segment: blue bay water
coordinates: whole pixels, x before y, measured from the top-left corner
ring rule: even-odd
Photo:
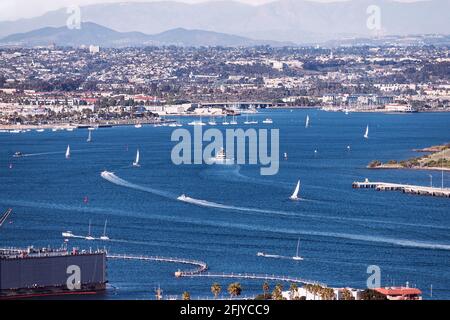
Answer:
[[[94,236],[100,236],[107,218],[110,242],[89,242],[73,239],[68,245],[86,249],[107,247],[108,252],[168,256],[202,260],[208,263],[211,272],[245,272],[296,276],[326,283],[330,286],[366,287],[368,265],[380,265],[383,285],[409,283],[422,289],[426,299],[433,284],[433,298],[450,298],[450,199],[415,196],[399,193],[352,189],[352,181],[370,180],[429,185],[431,173],[436,186],[441,184],[441,173],[415,170],[369,170],[364,167],[372,160],[407,159],[418,155],[412,149],[450,142],[450,114],[415,114],[405,115],[328,113],[317,110],[265,110],[252,117],[260,121],[259,128],[280,128],[280,153],[288,152],[288,160],[280,159],[280,172],[274,176],[260,176],[260,166],[241,165],[237,166],[173,165],[169,156],[174,143],[170,141],[172,127],[118,127],[93,131],[93,143],[86,143],[87,130],[15,134],[0,133],[0,209],[13,208],[12,223],[4,225],[0,231],[0,246],[60,246],[63,242],[61,231],[69,230],[85,236],[91,219]],[[192,297],[211,297],[210,285],[217,280],[225,288],[232,280],[200,278],[190,279],[175,279],[174,272],[187,266],[169,264],[110,260],[108,264],[108,277],[111,288],[103,298],[153,299],[155,287],[161,286],[165,295],[178,295],[188,290]],[[306,259],[301,262],[284,259],[269,259],[255,256],[259,251],[282,256],[294,256],[298,237],[301,241],[300,254]],[[193,198],[221,204],[221,208],[197,206],[175,200],[181,193]],[[242,281],[244,296],[261,292],[262,281]],[[111,183],[99,175],[104,170],[111,171],[130,185],[123,186]],[[298,179],[302,182],[301,196],[305,199],[296,203],[288,200]],[[141,153],[141,168],[130,167],[138,147]],[[362,139],[366,125],[370,125],[370,140]],[[64,155],[68,143],[72,151],[71,159],[65,160]],[[17,150],[29,156],[16,159],[10,157]],[[307,113],[311,119],[311,127],[305,130],[304,124]],[[267,116],[275,120],[273,125],[261,124]],[[445,173],[444,178],[446,186],[450,186],[450,173]],[[184,119],[185,124],[193,119]]]

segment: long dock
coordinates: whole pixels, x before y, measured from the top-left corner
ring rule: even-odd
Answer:
[[[197,267],[195,269],[184,271],[179,271],[175,272],[175,277],[189,276],[193,276],[201,273],[207,270],[208,268],[207,264],[204,262],[196,260],[185,259],[179,258],[161,257],[157,256],[150,256],[122,254],[108,254],[107,257],[108,259],[125,260],[150,261],[172,263],[190,265]]]
[[[308,284],[319,285],[323,287],[327,287],[327,285],[316,281],[313,281],[295,277],[285,276],[272,275],[262,274],[238,273],[197,273],[199,274],[187,275],[180,275],[180,277],[197,277],[218,278],[241,279],[272,281],[287,282],[291,283]]]
[[[356,189],[374,189],[378,191],[399,191],[405,193],[420,195],[432,196],[439,197],[446,197],[450,198],[450,188],[443,188],[431,187],[412,185],[391,183],[381,182],[371,182],[367,180],[363,182],[353,182],[352,186]]]

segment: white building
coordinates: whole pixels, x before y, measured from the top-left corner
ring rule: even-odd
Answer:
[[[100,48],[99,46],[91,45],[89,47],[89,52],[92,54],[96,54],[100,52]]]

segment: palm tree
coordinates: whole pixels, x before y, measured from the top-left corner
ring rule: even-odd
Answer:
[[[350,291],[351,290],[345,289],[342,292],[342,296],[343,300],[355,300],[355,299]]]
[[[334,300],[335,296],[334,291],[332,288],[321,288],[320,293],[320,297],[321,295],[322,300]]]
[[[240,283],[235,282],[237,283],[233,283],[228,286],[228,292],[232,298],[241,295],[242,289]]]
[[[289,291],[290,289],[290,298],[291,300],[295,300],[296,296],[297,298],[298,292],[298,285],[295,283],[291,283],[290,287]]]
[[[274,289],[272,293],[272,299],[275,300],[281,300],[283,299],[282,294],[283,287],[282,284],[277,284]]]
[[[189,292],[185,291],[184,293],[183,291],[182,298],[184,300],[190,300],[190,296]]]
[[[220,284],[216,283],[214,283],[211,287],[211,291],[213,294],[215,298],[216,299],[217,299],[221,291],[221,287]]]
[[[269,284],[266,282],[264,282],[262,287],[263,289],[264,294],[264,298],[266,298],[268,295],[268,291],[269,293],[270,288]]]

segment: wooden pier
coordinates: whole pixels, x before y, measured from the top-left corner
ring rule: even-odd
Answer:
[[[150,256],[122,254],[108,254],[107,257],[108,259],[125,260],[150,261],[172,263],[190,265],[197,267],[191,270],[185,271],[179,271],[175,272],[175,277],[189,276],[193,276],[197,274],[201,273],[207,270],[209,268],[205,262],[194,260],[178,258],[163,257],[155,256]]]
[[[420,186],[403,184],[399,184],[382,182],[371,182],[367,179],[363,182],[353,182],[352,186],[356,189],[374,189],[378,191],[399,191],[405,193],[420,195],[432,196],[439,197],[445,197],[450,198],[450,188],[443,188]]]
[[[293,283],[306,284],[319,285],[323,287],[327,287],[327,285],[319,282],[304,279],[295,277],[285,276],[272,275],[262,274],[238,273],[206,273],[202,272],[204,273],[199,273],[191,275],[180,275],[180,277],[197,277],[218,278],[241,279],[272,281],[284,282]]]

